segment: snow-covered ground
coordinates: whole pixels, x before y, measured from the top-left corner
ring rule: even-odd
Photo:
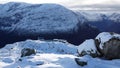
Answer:
[[[28,41],[18,42],[17,42],[13,44],[9,44],[4,47],[5,48],[0,49],[0,68],[119,68],[120,66],[120,59],[112,60],[105,60],[98,58],[93,58],[87,55],[82,57],[79,57],[80,59],[88,62],[88,64],[86,66],[82,67],[77,64],[74,59],[77,58],[77,46],[75,46],[71,44],[63,42],[53,41],[48,41],[32,40],[26,40]],[[21,50],[24,48],[30,48],[35,49],[37,53],[35,54],[37,55],[33,55],[20,58],[22,57],[20,57],[21,55]]]

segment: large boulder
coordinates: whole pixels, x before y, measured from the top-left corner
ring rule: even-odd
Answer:
[[[92,39],[90,39],[83,42],[83,43],[79,45],[78,50],[79,57],[80,56],[89,55],[93,57],[98,57],[99,55],[99,51],[98,53],[95,43],[96,42]]]
[[[97,44],[96,45],[100,53],[107,59],[120,59],[120,35],[115,33],[105,32],[101,33],[96,37],[96,42]]]

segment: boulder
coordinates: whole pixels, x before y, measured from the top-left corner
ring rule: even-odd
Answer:
[[[98,50],[101,54],[101,55],[107,59],[120,59],[120,35],[119,34],[107,32],[102,32],[104,33],[100,33],[96,38],[96,45]]]
[[[23,48],[25,49],[22,49],[21,53],[21,57],[29,56],[33,54],[36,54],[36,51],[33,49],[27,48]]]
[[[87,65],[87,62],[85,61],[80,60],[79,58],[75,58],[76,63],[81,66],[83,66]]]

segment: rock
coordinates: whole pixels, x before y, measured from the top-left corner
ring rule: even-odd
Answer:
[[[86,61],[82,61],[78,58],[75,58],[76,63],[81,66],[83,66],[87,65],[87,62]]]
[[[120,59],[120,39],[116,38],[111,38],[109,41],[104,43],[103,51],[104,55],[105,58],[110,59]]]
[[[100,33],[96,38],[96,45],[98,49],[98,50],[101,54],[101,55],[107,59],[120,59],[120,35],[115,33],[103,32],[104,33]]]
[[[87,40],[81,44],[80,44],[78,48],[78,52],[79,56],[89,55],[93,57],[98,57],[99,55],[99,51],[98,53],[95,43],[96,42],[92,39],[88,39],[90,40]]]
[[[21,53],[21,57],[29,56],[33,54],[36,54],[36,51],[33,49],[27,48],[23,48],[25,49],[22,49]]]

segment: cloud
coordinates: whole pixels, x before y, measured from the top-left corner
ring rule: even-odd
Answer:
[[[12,2],[12,1],[17,2],[21,2],[34,3],[57,3],[69,1],[70,0],[0,0],[0,3]]]
[[[77,8],[80,9],[78,8],[82,9],[80,8],[88,8],[101,9],[119,9],[120,5],[120,0],[0,0],[0,3],[4,3],[13,1],[16,2],[21,2],[34,3],[57,3],[65,6],[69,8],[75,8],[73,9]]]
[[[69,8],[76,9],[92,9],[99,10],[97,9],[102,10],[120,10],[120,0],[96,0],[98,1],[94,0],[87,0],[79,1],[81,0],[77,1],[79,0],[76,0],[69,2],[68,5],[66,4]]]

